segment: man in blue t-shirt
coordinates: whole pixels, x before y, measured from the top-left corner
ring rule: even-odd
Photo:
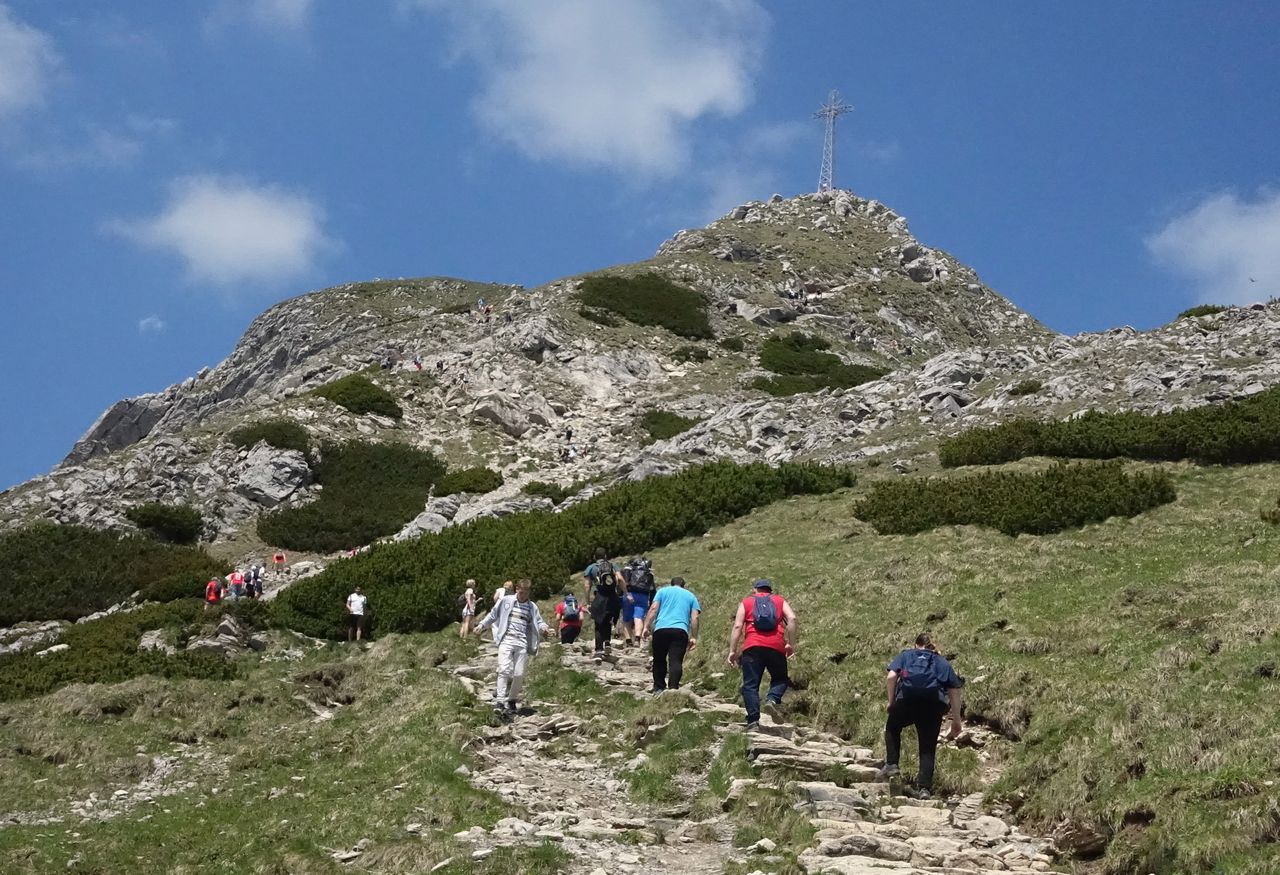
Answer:
[[[882,777],[890,777],[899,773],[900,740],[902,729],[912,724],[916,728],[919,751],[919,769],[914,796],[927,799],[931,793],[938,740],[944,715],[950,710],[950,738],[958,737],[963,728],[960,689],[964,683],[944,657],[938,653],[928,634],[923,633],[916,638],[915,647],[901,651],[889,665],[886,683],[888,713],[885,732],[886,762],[882,772]]]
[[[685,580],[679,576],[672,578],[670,585],[659,590],[654,596],[644,620],[644,636],[652,635],[654,695],[658,695],[668,689],[679,690],[685,653],[696,647],[700,605],[695,595],[685,588]]]

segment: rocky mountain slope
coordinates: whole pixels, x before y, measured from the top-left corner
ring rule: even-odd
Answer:
[[[102,414],[54,471],[0,494],[0,528],[37,518],[125,528],[123,509],[143,501],[187,502],[203,510],[208,538],[223,541],[249,532],[259,512],[314,497],[309,462],[300,452],[230,446],[224,435],[237,426],[280,415],[302,424],[316,441],[354,439],[404,442],[433,450],[455,466],[487,465],[503,472],[508,483],[494,494],[431,510],[420,527],[529,506],[519,487],[531,479],[569,484],[659,472],[707,458],[856,460],[883,455],[901,469],[928,464],[935,437],[1016,413],[1059,416],[1090,408],[1156,410],[1247,395],[1274,381],[1280,367],[1271,354],[1280,346],[1280,305],[1263,305],[1180,321],[1144,334],[1125,328],[1074,337],[1058,336],[981,283],[971,268],[911,237],[905,220],[883,205],[841,191],[744,204],[704,229],[678,232],[649,260],[600,272],[610,274],[656,273],[704,294],[717,343],[692,343],[667,331],[623,322],[609,328],[583,317],[576,294],[583,277],[569,277],[533,289],[444,279],[381,281],[343,286],[281,302],[257,318],[225,361],[161,392],[120,401]],[[756,353],[769,334],[794,330],[821,336],[845,362],[886,368],[887,376],[861,386],[776,398],[748,385],[761,371]],[[310,390],[354,372],[365,372],[398,397],[404,419],[351,414]],[[650,444],[638,420],[652,408],[675,412],[699,422],[674,438]],[[486,320],[476,308],[481,298],[494,309]],[[695,345],[707,360],[688,360]]]

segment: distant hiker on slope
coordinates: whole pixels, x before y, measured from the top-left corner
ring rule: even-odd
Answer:
[[[275,576],[278,577],[282,575],[286,569],[286,554],[282,551],[277,551],[273,556],[273,571]]]
[[[245,577],[243,572],[237,568],[228,576],[228,581],[230,585],[231,595],[232,599],[237,601],[244,596],[244,583]]]
[[[522,579],[517,583],[514,595],[505,595],[476,627],[475,634],[480,634],[491,625],[495,629],[494,637],[498,644],[497,675],[494,709],[498,714],[511,714],[516,711],[529,655],[536,654],[541,638],[550,632],[537,607],[530,599],[531,580]]]
[[[932,791],[937,745],[943,719],[950,710],[950,739],[959,736],[963,728],[960,689],[964,683],[944,657],[939,654],[928,633],[922,633],[915,639],[915,647],[901,651],[889,665],[885,683],[887,695],[887,718],[885,731],[886,761],[881,773],[882,777],[889,778],[899,773],[900,744],[902,729],[913,724],[916,729],[919,752],[919,769],[916,781],[916,798],[928,798]]]
[[[348,636],[348,641],[354,640],[361,641],[367,629],[367,613],[368,599],[363,593],[361,585],[357,585],[346,601]]]
[[[215,576],[208,581],[205,588],[205,610],[207,610],[212,606],[216,606],[222,597],[223,587],[220,579]]]
[[[612,627],[621,616],[621,597],[626,593],[626,584],[622,576],[608,559],[604,548],[597,548],[595,562],[588,566],[584,573],[585,582],[583,603],[590,605],[590,615],[593,621],[595,633],[594,657],[597,662],[602,661],[606,650],[610,648]]]
[[[574,643],[580,634],[582,625],[582,607],[571,588],[565,592],[563,599],[554,608],[557,619],[557,630],[561,644],[566,645]]]
[[[474,616],[476,611],[476,580],[468,579],[465,584],[465,590],[461,597],[461,606],[462,614],[460,636],[464,638],[470,634]]]
[[[652,633],[653,677],[653,692],[656,696],[668,689],[677,690],[680,686],[685,654],[696,647],[700,612],[701,608],[696,596],[685,588],[685,578],[677,576],[671,579],[670,584],[656,593],[643,621],[642,636],[647,637]]]
[[[759,691],[765,671],[769,673],[770,685],[764,709],[776,722],[782,720],[781,702],[789,683],[787,661],[795,652],[797,618],[786,600],[772,592],[772,583],[766,579],[758,579],[753,585],[753,594],[745,598],[738,606],[729,643],[728,661],[730,665],[741,666],[743,681],[741,690],[746,713],[746,729],[758,729],[761,709]]]

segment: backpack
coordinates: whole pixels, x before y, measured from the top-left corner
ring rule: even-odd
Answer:
[[[923,649],[916,649],[911,652],[909,664],[900,671],[897,689],[899,697],[906,699],[938,700],[941,686],[935,666],[937,654],[932,651]]]
[[[614,567],[609,560],[598,560],[595,564],[595,584],[596,592],[600,594],[613,595],[617,593],[617,584]],[[607,580],[607,590],[605,587]]]
[[[752,615],[752,623],[756,632],[763,633],[771,633],[779,627],[779,618],[777,608],[772,594],[754,595]]]
[[[632,565],[632,575],[629,583],[630,587],[638,592],[652,596],[656,589],[652,569],[652,562],[647,559],[639,559]]]
[[[562,619],[566,621],[571,621],[578,620],[580,616],[580,609],[576,597],[567,594],[563,600],[563,606]]]

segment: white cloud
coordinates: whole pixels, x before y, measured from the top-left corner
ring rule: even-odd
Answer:
[[[1262,190],[1254,200],[1243,200],[1231,192],[1208,196],[1191,209],[1173,218],[1160,230],[1146,239],[1147,248],[1158,264],[1189,278],[1200,301],[1227,304],[1249,303],[1280,294],[1280,191]]]
[[[261,29],[285,32],[297,32],[305,29],[309,23],[314,0],[221,0],[206,19],[206,26],[215,29],[222,29],[244,21]]]
[[[481,70],[483,86],[472,107],[478,119],[493,136],[509,141],[532,158],[584,163],[648,177],[674,174],[689,165],[689,124],[706,116],[730,117],[742,111],[753,99],[752,76],[759,67],[768,17],[757,0],[537,0],[416,0],[422,8],[445,11],[456,26],[455,50]]]
[[[0,118],[41,104],[52,79],[61,62],[52,40],[47,34],[16,19],[6,5],[0,3]]]
[[[171,185],[169,201],[155,217],[138,220],[112,220],[105,229],[145,247],[171,251],[181,257],[192,280],[222,285],[273,282],[302,276],[314,270],[318,258],[336,245],[323,232],[324,214],[311,198],[272,186],[258,186],[238,178],[206,175],[180,178]]]
[[[164,332],[167,328],[167,323],[162,319],[156,315],[150,315],[138,321],[137,327],[140,334],[159,334]]]

